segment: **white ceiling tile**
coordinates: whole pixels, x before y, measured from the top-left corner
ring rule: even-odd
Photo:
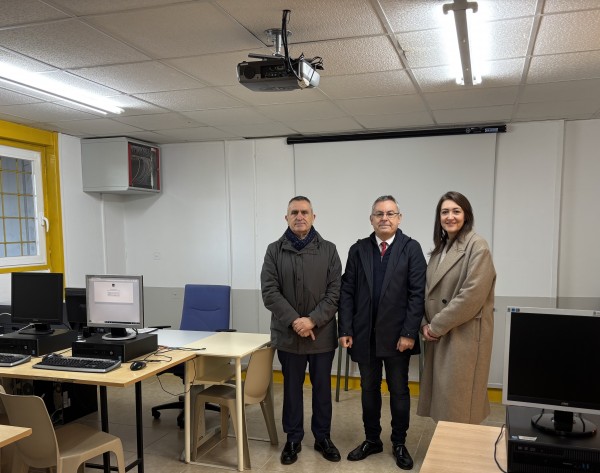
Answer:
[[[367,115],[390,114],[402,112],[410,112],[425,111],[425,106],[420,96],[416,95],[404,95],[400,96],[389,96],[338,100],[337,102],[344,110],[353,115]]]
[[[59,125],[65,130],[73,131],[81,133],[87,133],[92,134],[97,133],[103,135],[111,135],[115,136],[122,135],[126,135],[130,132],[139,131],[139,128],[135,127],[106,118],[102,118],[98,119],[89,119],[69,121],[61,121],[57,123]]]
[[[136,94],[136,97],[140,99],[162,107],[177,111],[204,110],[204,109],[238,107],[242,105],[239,101],[224,94],[215,89],[209,88],[197,89],[179,91],[163,92],[140,94]]]
[[[301,42],[318,41],[330,39],[381,34],[384,32],[379,19],[368,1],[362,0],[302,0],[302,2],[291,2],[287,0],[245,0],[241,2],[237,0],[218,0],[218,4],[236,18],[242,25],[250,30],[261,40],[266,41],[265,30],[273,28],[281,28],[283,10],[290,8],[291,12],[287,29],[293,32],[289,39],[290,44]],[[352,11],[351,15],[343,14]]]
[[[258,111],[266,116],[276,120],[292,120],[327,119],[332,118],[343,117],[347,115],[340,109],[328,101],[317,101],[319,102],[283,104],[278,104],[261,106],[257,107]]]
[[[380,115],[356,115],[354,118],[362,125],[366,128],[372,130],[387,130],[400,129],[412,127],[417,127],[433,125],[434,123],[430,115],[426,112],[413,112],[409,113],[403,113]]]
[[[544,13],[569,11],[591,9],[596,9],[600,8],[599,0],[545,0],[544,7]]]
[[[519,89],[515,85],[514,87],[496,88],[483,88],[461,89],[453,91],[430,93],[425,94],[425,98],[432,110],[453,109],[463,109],[473,107],[487,107],[501,105],[511,105],[515,102]]]
[[[52,103],[31,103],[33,104],[14,105],[0,106],[0,113],[5,113],[40,122],[50,122],[60,120],[70,120],[92,118],[98,117],[96,113],[88,113],[64,106]]]
[[[231,138],[236,138],[237,136],[228,132],[212,127],[201,127],[197,128],[186,128],[171,130],[165,130],[164,134],[172,139],[174,138],[180,141],[188,141],[192,142],[196,141],[217,140],[221,140]],[[158,129],[157,132],[160,136],[161,133]]]
[[[205,125],[216,126],[216,127],[229,124],[264,123],[272,123],[272,120],[252,109],[246,108],[235,108],[233,109],[218,109],[183,112],[182,114],[189,117],[194,120]]]
[[[588,79],[590,80],[569,81],[539,84],[530,84],[525,86],[520,97],[520,101],[524,103],[533,102],[552,101],[556,101],[558,96],[560,101],[567,100],[592,100],[600,98],[600,79]]]
[[[324,70],[320,72],[321,76],[353,74],[402,69],[402,64],[390,40],[385,36],[369,37],[335,40],[313,43],[308,43],[294,49],[294,57],[303,51],[306,57],[319,56],[323,58]]]
[[[90,17],[89,22],[119,37],[156,58],[171,58],[204,54],[214,52],[236,51],[242,49],[246,50],[263,45],[240,25],[210,3],[195,2],[191,3],[181,3],[164,7]]]
[[[504,122],[510,120],[513,108],[511,105],[473,108],[469,108],[446,110],[437,110],[433,112],[436,122],[440,124],[454,124],[461,123],[466,124],[481,123]]]
[[[404,70],[397,70],[395,71],[390,71],[342,76],[322,77],[319,87],[325,94],[332,98],[349,98],[364,97],[386,95],[393,95],[414,94],[416,91],[410,79]]]
[[[239,84],[233,86],[219,87],[220,90],[248,104],[255,105],[262,105],[284,103],[311,102],[322,100],[326,97],[317,89],[308,89],[283,92],[259,92],[253,91]]]
[[[114,89],[124,93],[134,94],[150,92],[199,88],[205,85],[197,80],[191,78],[157,61],[148,62],[79,69],[73,73],[90,80],[104,84]]]
[[[565,101],[540,102],[534,103],[524,103],[519,105],[513,118],[524,120],[553,119],[571,119],[590,118],[600,107],[600,98],[593,100]]]
[[[228,125],[219,128],[240,137],[250,138],[255,137],[266,137],[287,136],[295,134],[295,131],[279,123],[273,123],[271,124],[250,124]]]
[[[182,0],[103,0],[99,1],[95,0],[51,0],[54,4],[60,7],[65,8],[78,15],[84,15],[122,11],[166,5],[174,3],[178,3]]]
[[[433,2],[430,0],[413,0],[401,2],[394,0],[379,0],[383,10],[394,32],[404,32],[420,30],[433,29],[442,27],[445,21],[443,11],[443,4],[448,2]]]
[[[127,45],[115,40],[91,27],[77,20],[66,20],[28,27],[0,30],[0,44],[4,47],[60,68],[70,68],[148,60],[148,57]]]
[[[23,117],[18,116],[5,113],[2,113],[2,107],[0,107],[0,120],[8,121],[9,122],[23,124],[27,124],[34,123],[34,120],[27,119]]]
[[[352,131],[364,131],[364,129],[361,125],[351,118],[341,117],[343,118],[304,120],[282,120],[284,124],[302,134],[314,134],[337,133]]]
[[[180,142],[180,138],[171,137],[161,134],[155,132],[147,131],[133,131],[128,133],[127,137],[128,136],[132,138],[147,142],[147,143],[162,144],[175,143]]]
[[[47,4],[36,0],[11,0],[13,1],[4,0],[2,3],[2,13],[0,16],[0,27],[4,27],[18,25],[34,23],[42,21],[53,20],[67,18],[67,15]]]
[[[557,54],[559,55],[538,56],[532,57],[527,78],[527,83],[563,81],[571,80],[595,78],[600,77],[600,51],[586,51],[588,52]]]
[[[225,86],[238,84],[237,73],[237,65],[242,62],[248,60],[250,61],[259,59],[248,59],[248,53],[254,53],[267,55],[271,55],[271,51],[264,48],[256,48],[256,49],[245,51],[239,51],[232,53],[224,53],[165,60],[163,62],[172,66],[181,71],[191,75],[210,85],[219,86]]]
[[[115,118],[115,120],[138,128],[151,131],[156,130],[174,129],[192,127],[197,127],[201,124],[196,121],[176,113],[166,113],[162,114],[157,114],[121,117]]]
[[[600,49],[600,10],[587,11],[550,15],[545,15],[542,17],[536,43],[534,50],[534,55],[554,54],[558,53],[587,51]]]
[[[14,105],[39,102],[41,101],[33,97],[10,90],[2,88],[0,88],[0,105]]]

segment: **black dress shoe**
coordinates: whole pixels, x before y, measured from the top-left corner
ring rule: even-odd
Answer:
[[[286,442],[280,458],[282,464],[287,465],[292,464],[297,461],[298,456],[297,455],[301,450],[301,443],[291,442]]]
[[[341,460],[340,452],[333,443],[330,438],[326,437],[320,441],[316,441],[314,446],[315,450],[321,452],[324,458],[329,461],[333,462],[337,462]]]
[[[369,455],[379,453],[383,451],[383,446],[381,442],[374,442],[365,440],[362,444],[350,452],[346,458],[350,461],[359,461],[364,459],[368,457]]]
[[[393,445],[393,453],[396,459],[396,463],[398,467],[405,470],[409,470],[413,468],[413,461],[408,451],[404,445]]]

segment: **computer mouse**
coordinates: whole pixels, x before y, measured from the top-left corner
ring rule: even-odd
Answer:
[[[45,360],[49,358],[62,358],[63,356],[63,355],[56,353],[48,353],[42,357],[42,360]]]
[[[133,372],[134,371],[140,370],[146,367],[147,363],[144,361],[139,360],[137,361],[133,361],[130,366],[130,368]]]

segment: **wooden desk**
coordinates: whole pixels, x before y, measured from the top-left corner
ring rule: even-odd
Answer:
[[[241,365],[241,359],[270,343],[270,334],[264,334],[233,332],[217,332],[209,337],[187,344],[186,348],[204,348],[198,352],[200,360],[206,357],[222,358],[235,360],[236,410],[239,414],[243,412],[243,399]],[[194,374],[194,363],[186,362],[185,387],[185,462],[190,464],[190,440],[191,436],[190,421],[190,389],[195,379],[199,384],[217,384],[223,381],[223,371],[214,372],[208,369],[203,373]],[[243,455],[243,439],[241,433],[237,438],[238,470],[243,471],[244,460]],[[237,432],[243,432],[243,416],[237,415]]]
[[[497,473],[499,470],[494,460],[494,445],[500,433],[500,427],[456,423],[440,421],[437,426],[419,473]],[[498,444],[497,453],[497,459],[506,472],[506,448],[505,439],[501,438]]]
[[[17,441],[23,438],[28,436],[32,434],[32,429],[30,428],[21,427],[5,425],[0,424],[0,448]]]
[[[32,366],[41,360],[37,357],[27,363],[12,367],[0,367],[0,378],[33,379],[60,382],[95,385],[99,387],[100,395],[100,409],[102,430],[108,433],[108,417],[107,386],[124,388],[135,385],[136,430],[137,442],[137,459],[127,466],[128,470],[136,465],[138,473],[144,473],[143,448],[142,393],[142,381],[176,365],[196,357],[198,352],[190,351],[172,351],[167,354],[172,359],[168,361],[162,357],[148,357],[161,361],[148,363],[144,369],[132,372],[129,368],[130,363],[125,363],[118,369],[105,373],[92,373],[37,369]],[[109,473],[109,454],[106,453],[104,471]],[[70,351],[64,354],[70,356]]]

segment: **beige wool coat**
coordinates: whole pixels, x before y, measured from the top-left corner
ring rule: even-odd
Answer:
[[[441,338],[435,342],[424,342],[424,367],[420,384],[420,394],[417,415],[432,417],[436,421],[442,420],[465,423],[481,423],[489,414],[490,410],[487,392],[487,387],[492,348],[494,291],[496,275],[490,251],[486,241],[475,233],[471,232],[454,242],[440,264],[440,254],[431,257],[427,271],[424,324],[430,323],[432,332]]]

